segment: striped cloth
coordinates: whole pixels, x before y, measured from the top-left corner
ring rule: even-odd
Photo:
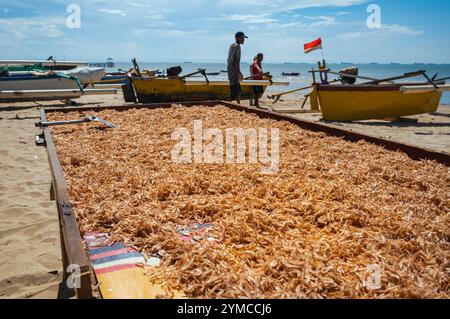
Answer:
[[[152,257],[147,260],[145,260],[144,256],[133,248],[124,246],[122,243],[118,243],[107,246],[99,247],[99,237],[105,234],[90,234],[84,237],[88,245],[88,252],[90,260],[96,274],[99,275],[116,271],[138,267],[138,265],[147,266],[159,266],[160,258]],[[107,244],[106,240],[103,244]]]

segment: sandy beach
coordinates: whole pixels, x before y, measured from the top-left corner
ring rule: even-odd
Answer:
[[[61,280],[61,258],[57,217],[55,203],[51,201],[49,196],[50,176],[45,148],[37,148],[34,143],[34,124],[38,115],[37,108],[12,108],[8,110],[1,106],[0,118],[0,129],[2,133],[0,151],[0,217],[2,221],[0,228],[0,298],[56,298],[58,294],[58,287]]]
[[[44,106],[63,106],[63,102],[46,102],[28,103],[0,103],[0,129],[2,133],[0,148],[0,217],[2,221],[0,228],[0,298],[52,298],[63,297],[60,287],[62,279],[62,270],[57,211],[54,201],[50,201],[49,193],[51,180],[45,148],[35,146],[34,140],[37,129],[33,126],[39,117],[39,107]],[[365,121],[354,123],[326,123],[329,125],[418,146],[442,152],[450,153],[450,106],[441,106],[437,113],[410,117],[419,121],[390,122],[384,121]],[[75,100],[80,105],[125,105],[121,94],[113,96],[88,96]],[[291,96],[276,104],[275,108],[284,112],[299,109],[301,104],[298,96]],[[294,116],[313,121],[321,121],[320,114],[298,114]],[[265,108],[273,107],[272,101],[264,98],[261,105]]]

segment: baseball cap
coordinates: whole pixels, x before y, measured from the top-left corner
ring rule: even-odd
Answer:
[[[236,33],[235,36],[236,37],[240,37],[249,38],[243,33],[245,32],[240,31]]]

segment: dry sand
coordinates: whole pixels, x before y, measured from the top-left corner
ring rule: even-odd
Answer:
[[[63,102],[43,102],[35,103],[26,102],[22,103],[0,103],[0,182],[0,267],[0,298],[50,298],[65,297],[61,291],[62,269],[56,204],[48,199],[51,180],[45,148],[35,146],[34,139],[36,130],[33,125],[38,119],[39,114],[38,110],[41,105],[61,107]],[[355,123],[328,123],[331,125],[372,135],[450,153],[450,106],[442,106],[437,113],[412,117],[420,119],[418,123],[393,123],[382,121],[367,121]],[[124,104],[121,94],[116,96],[88,96],[75,100],[81,105],[120,105]],[[293,95],[278,104],[277,108],[299,109],[301,104],[300,96]],[[295,116],[314,121],[320,121],[320,114],[296,114]],[[262,107],[268,107],[272,105],[271,101],[263,98]]]
[[[0,216],[1,220],[0,229],[0,298],[55,298],[58,294],[58,286],[61,279],[61,262],[56,208],[54,202],[49,201],[50,176],[45,149],[36,147],[34,141],[34,123],[37,119],[38,113],[37,109],[11,110],[5,111],[1,105],[2,110],[0,114],[0,129],[1,133],[0,154]]]

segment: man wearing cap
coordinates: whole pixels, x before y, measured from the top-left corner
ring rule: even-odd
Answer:
[[[244,44],[246,38],[249,38],[242,32],[237,32],[235,35],[236,42],[230,46],[227,64],[228,64],[228,76],[230,84],[230,96],[231,100],[236,100],[238,104],[240,103],[241,87],[239,82],[243,80],[243,76],[240,69],[241,51],[241,45]]]

